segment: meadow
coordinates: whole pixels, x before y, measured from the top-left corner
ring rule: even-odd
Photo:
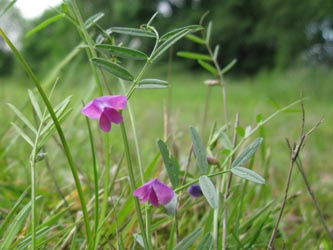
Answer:
[[[28,76],[19,68],[13,76],[0,79],[1,116],[0,177],[0,249],[250,249],[332,249],[332,175],[331,152],[333,112],[331,99],[333,74],[328,68],[317,66],[295,67],[281,71],[263,71],[254,76],[241,77],[224,75],[216,60],[218,49],[208,55],[188,54],[187,57],[195,57],[208,72],[212,73],[217,86],[210,86],[204,83],[213,76],[198,68],[191,71],[184,67],[185,62],[154,62],[174,43],[192,32],[201,31],[202,27],[186,25],[161,37],[151,24],[153,18],[147,23],[146,30],[114,28],[115,33],[145,36],[156,39],[155,47],[149,56],[126,47],[107,44],[107,48],[120,57],[143,58],[144,64],[130,62],[125,66],[129,71],[124,70],[113,57],[108,58],[92,40],[74,4],[68,15],[81,33],[89,61],[84,63],[80,60],[67,61],[53,74],[35,75],[1,29],[1,34],[25,70]],[[209,30],[203,32],[203,38],[191,37],[209,50]],[[113,98],[121,98],[122,102],[110,104],[97,97],[103,95]],[[101,107],[100,122],[94,120]],[[189,190],[198,183],[196,194]],[[207,62],[213,63],[216,69],[212,69]],[[282,219],[276,223],[280,214]]]

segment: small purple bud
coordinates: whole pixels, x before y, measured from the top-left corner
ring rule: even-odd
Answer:
[[[201,188],[198,184],[195,184],[191,186],[188,189],[188,191],[191,196],[196,198],[202,196],[203,194]]]

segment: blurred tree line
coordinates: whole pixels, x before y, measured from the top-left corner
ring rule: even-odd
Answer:
[[[242,73],[251,74],[265,68],[285,68],[301,60],[306,63],[318,63],[333,64],[333,0],[305,0],[301,1],[293,0],[286,1],[274,0],[169,0],[99,0],[91,1],[83,0],[77,1],[85,20],[98,12],[104,12],[104,17],[97,22],[101,28],[106,29],[113,26],[120,26],[137,27],[146,22],[158,9],[161,13],[153,24],[162,33],[177,27],[198,23],[205,12],[210,11],[204,20],[204,25],[213,20],[212,45],[219,44],[221,48],[221,65],[226,64],[236,58],[238,62],[233,71],[238,74]],[[61,19],[30,37],[22,39],[22,49],[35,70],[41,70],[55,64],[61,59],[74,47],[79,43],[79,36],[67,19]],[[201,48],[189,41],[184,41],[173,50],[184,50],[200,52]],[[57,14],[54,10],[49,10],[41,17],[29,23],[30,28]],[[0,56],[0,67],[8,60],[6,56]],[[4,55],[4,50],[0,40],[0,52]],[[96,36],[99,29],[94,29]]]

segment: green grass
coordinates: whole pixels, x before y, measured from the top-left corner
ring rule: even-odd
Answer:
[[[324,68],[297,68],[281,72],[264,72],[252,78],[226,78],[228,97],[229,120],[233,125],[236,113],[239,113],[241,127],[255,126],[257,115],[261,114],[265,118],[277,110],[277,106],[283,107],[299,99],[301,91],[305,97],[306,129],[310,128],[324,116],[324,122],[308,139],[301,155],[305,170],[327,221],[328,226],[333,224],[332,183],[331,143],[333,139],[331,125],[333,121],[333,104],[331,100],[333,73]],[[164,137],[164,111],[168,104],[168,91],[171,91],[170,130],[174,143],[172,151],[178,158],[180,167],[184,169],[190,148],[190,136],[188,128],[191,124],[200,131],[202,125],[207,87],[202,83],[210,77],[204,74],[179,70],[175,69],[171,75],[159,70],[153,71],[149,74],[169,81],[172,86],[171,90],[137,90],[130,101],[134,116],[143,164],[146,169],[158,151],[156,141]],[[263,161],[259,154],[252,166],[261,175],[268,171],[266,185],[260,186],[250,183],[246,184],[235,177],[231,190],[230,211],[232,218],[236,217],[239,209],[237,201],[243,198],[245,206],[242,211],[239,230],[245,238],[244,242],[250,242],[254,234],[262,219],[264,223],[255,249],[265,249],[282,199],[288,171],[289,152],[284,138],[293,142],[299,140],[302,117],[299,106],[295,106],[292,112],[282,113],[264,126],[266,155]],[[5,103],[12,103],[33,121],[32,108],[28,101],[27,89],[33,87],[29,80],[18,76],[0,80],[1,122],[0,186],[2,190],[0,201],[0,221],[3,219],[24,190],[29,186],[29,155],[31,150],[10,125],[11,121],[23,125]],[[69,170],[56,135],[46,144],[47,159],[36,164],[38,193],[42,198],[37,204],[40,225],[46,217],[59,212],[54,208],[62,202],[62,196],[68,196],[67,201],[71,206],[69,210],[53,222],[52,232],[61,234],[53,240],[49,240],[49,244],[53,245],[68,234],[64,225],[74,226],[73,219],[79,205]],[[82,74],[73,74],[76,68],[61,77],[51,100],[54,105],[72,94],[72,113],[62,125],[76,164],[79,169],[87,200],[92,197],[92,168],[90,148],[85,119],[79,112],[82,105],[82,100],[87,101],[91,98],[88,70],[81,70]],[[288,249],[315,249],[329,241],[322,227],[317,213],[298,172],[294,171],[290,193],[294,198],[288,202],[282,220],[277,241],[277,250],[283,243],[282,236]],[[114,126],[109,136],[111,144],[111,178],[115,176],[114,188],[112,192],[116,198],[108,207],[112,213],[105,233],[111,233],[111,242],[115,245],[114,227],[121,226],[121,236],[126,245],[129,239],[128,233],[133,231],[134,223],[129,216],[134,210],[121,199],[129,194],[126,188],[126,169],[121,160],[124,150],[122,145],[119,126]],[[179,225],[181,236],[186,235],[199,225],[207,226],[211,214],[204,199],[193,201],[184,195],[183,211],[179,211]],[[203,139],[207,142],[209,130],[215,121],[220,128],[224,124],[221,88],[212,88]],[[157,229],[157,239],[164,239],[156,244],[162,249],[171,228],[170,218],[164,216],[162,210],[153,211],[152,226]],[[101,175],[103,167],[103,150],[102,135],[97,128],[97,122],[91,122],[93,132],[95,136],[96,150]],[[266,209],[258,219],[253,221],[254,228],[245,225],[253,215],[270,202],[269,213]],[[165,176],[159,161],[151,174]],[[119,85],[115,79],[110,79],[110,83],[119,93]],[[235,246],[236,242],[231,235],[227,237],[231,246]],[[224,156],[222,152],[215,152],[217,157],[222,160]],[[133,137],[128,125],[130,142]],[[234,231],[237,226],[230,222]],[[127,111],[124,119],[129,120]],[[260,136],[258,132],[252,138]],[[25,225],[30,224],[27,218]],[[120,201],[119,207],[114,205]],[[61,192],[56,191],[56,185]]]

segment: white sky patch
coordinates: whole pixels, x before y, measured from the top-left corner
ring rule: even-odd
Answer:
[[[18,0],[15,4],[15,5],[21,12],[24,18],[29,19],[35,18],[40,16],[46,9],[58,6],[62,3],[62,0]]]

